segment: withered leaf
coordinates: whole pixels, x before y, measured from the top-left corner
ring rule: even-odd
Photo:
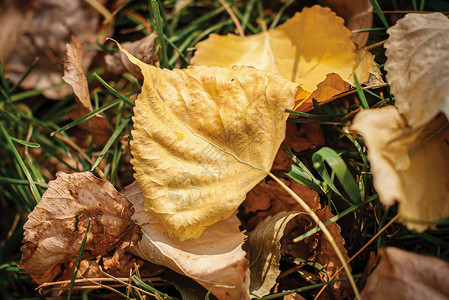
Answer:
[[[158,220],[157,216],[145,210],[143,196],[136,183],[136,182],[125,188],[124,192],[127,198],[133,205],[135,212],[132,218],[142,229],[142,239],[132,249],[133,253],[142,258],[153,263],[163,265],[181,274],[191,278],[209,290],[213,287],[212,293],[220,299],[248,299],[249,275],[248,262],[242,249],[242,245],[244,241],[244,234],[239,229],[240,223],[235,214],[229,218],[213,225],[206,229],[199,239],[181,241],[176,237],[170,237],[162,222]],[[223,285],[228,287],[218,286],[214,285]]]
[[[24,235],[20,267],[26,271],[38,284],[51,281],[62,272],[62,266],[68,268],[75,262],[83,238],[86,233],[88,222],[91,221],[90,230],[87,235],[87,242],[85,248],[86,253],[83,259],[90,259],[101,256],[114,249],[119,245],[127,234],[132,233],[133,225],[131,218],[133,211],[131,203],[107,181],[99,179],[89,172],[85,172],[69,174],[59,172],[56,179],[49,182],[48,187],[41,200],[30,214],[28,220],[24,226]]]
[[[200,237],[205,229],[219,221],[230,217],[245,198],[247,192],[266,176],[270,170],[279,147],[285,136],[286,120],[288,116],[284,111],[293,107],[297,85],[275,74],[248,67],[237,67],[229,68],[197,66],[182,70],[167,70],[159,69],[141,62],[122,49],[131,61],[140,67],[145,80],[134,110],[134,125],[132,145],[133,163],[136,179],[143,193],[146,210],[155,214],[168,230],[169,234],[178,236],[181,240]]]
[[[449,123],[443,114],[419,129],[413,129],[407,126],[405,119],[400,115],[394,106],[388,106],[380,109],[365,110],[358,113],[355,118],[351,129],[357,131],[363,136],[368,149],[368,158],[371,164],[371,169],[376,190],[382,203],[386,205],[393,205],[396,201],[399,202],[399,213],[408,228],[420,231],[427,229],[429,225],[422,222],[433,221],[449,217],[449,187],[447,183],[449,176],[449,161],[447,157],[449,150]]]
[[[390,299],[406,300],[431,299],[440,300],[449,299],[449,287],[448,283],[449,271],[449,263],[435,257],[422,255],[392,247],[388,247],[380,251],[381,259],[380,263],[374,271],[369,277],[365,287],[361,295],[363,299],[377,300]]]
[[[273,216],[268,217],[258,224],[256,228],[249,233],[246,248],[251,271],[250,292],[252,298],[256,298],[261,297],[269,293],[271,289],[275,284],[276,280],[280,273],[279,269],[281,256],[280,252],[281,246],[281,239],[284,234],[284,230],[287,225],[292,219],[300,214],[300,212],[290,211],[292,212],[281,212]]]
[[[391,87],[391,91],[395,97],[395,104],[398,108],[400,113],[404,115],[409,126],[416,128],[427,123],[442,111],[449,119],[449,60],[447,56],[449,49],[449,21],[446,16],[440,13],[432,13],[430,14],[408,14],[387,30],[390,35],[385,44],[387,59],[385,66],[387,77]]]
[[[40,58],[35,68],[21,85],[25,89],[36,89],[47,88],[54,84],[61,83],[62,70],[61,65],[64,56],[66,44],[72,35],[76,36],[82,43],[94,44],[96,39],[96,32],[100,20],[98,12],[82,0],[39,0],[34,15],[27,28],[17,41],[12,50],[13,55],[9,55],[5,63],[5,70],[12,82],[17,83],[32,64],[36,57]],[[44,96],[53,99],[61,99],[72,91],[69,86],[64,85],[56,88],[48,89],[43,92]],[[85,53],[83,62],[85,67],[89,66],[96,52],[90,51]]]
[[[89,89],[87,80],[83,68],[83,46],[76,37],[72,36],[71,41],[66,46],[66,58],[63,62],[64,76],[61,78],[72,87],[77,102],[82,108],[74,108],[69,111],[69,115],[75,120],[80,118],[93,111],[91,100],[89,94]],[[106,118],[98,114],[97,114],[84,122],[80,123],[80,127],[85,130],[91,132],[95,144],[104,144],[112,133],[112,129]]]

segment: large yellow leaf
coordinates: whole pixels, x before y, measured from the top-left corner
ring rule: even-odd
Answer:
[[[195,65],[215,65],[219,66],[248,65],[263,70],[274,72],[294,82],[298,83],[305,92],[312,93],[317,87],[320,82],[324,81],[328,73],[336,73],[345,79],[350,79],[355,62],[355,47],[351,40],[351,32],[343,26],[344,21],[328,8],[316,5],[310,8],[304,8],[302,12],[297,14],[285,23],[272,30],[243,38],[232,34],[221,36],[213,34],[206,40],[197,44],[197,49],[191,63]]]
[[[442,113],[440,116],[419,129],[411,129],[393,105],[384,108],[361,111],[357,114],[351,129],[358,131],[364,137],[368,150],[368,157],[370,161],[375,187],[383,204],[391,205],[399,201],[399,213],[408,228],[422,231],[428,228],[428,224],[419,221],[429,222],[449,217],[449,161],[447,157],[449,150],[449,123]]]
[[[440,112],[444,112],[449,119],[449,61],[448,57],[449,49],[449,20],[442,13],[433,13],[431,14],[409,14],[399,21],[387,31],[390,36],[385,44],[387,59],[385,67],[388,73],[387,77],[396,100],[395,104],[407,120],[409,126],[416,128],[425,124],[434,118]]]
[[[247,67],[237,67],[229,68],[199,66],[181,70],[165,70],[144,64],[122,49],[132,62],[140,67],[145,80],[134,110],[134,125],[132,147],[133,163],[136,179],[145,199],[145,209],[154,213],[168,230],[169,234],[178,236],[182,240],[190,238],[198,238],[207,227],[223,219],[230,217],[244,199],[247,193],[269,172],[278,149],[285,136],[286,120],[288,116],[283,110],[293,108],[297,85],[275,74]]]

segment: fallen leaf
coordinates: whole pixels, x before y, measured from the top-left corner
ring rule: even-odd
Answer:
[[[286,136],[284,142],[287,147],[297,153],[310,149],[315,149],[316,147],[324,145],[325,141],[321,127],[317,124],[299,124],[291,122],[287,122]],[[283,149],[279,149],[272,167],[272,172],[281,170],[286,172],[290,171],[292,162],[291,158],[286,154]]]
[[[252,230],[253,229],[268,216],[273,216],[278,213],[284,211],[297,211],[304,212],[304,209],[299,205],[297,201],[290,196],[280,185],[273,181],[262,181],[252,189],[247,195],[247,197],[242,206],[246,214],[255,213],[255,215],[248,220],[247,229]],[[289,180],[284,183],[306,202],[313,211],[317,211],[320,207],[318,195],[315,191],[293,180]]]
[[[449,21],[446,16],[440,13],[432,13],[430,14],[408,14],[387,30],[390,36],[385,44],[387,59],[385,66],[391,90],[395,97],[395,104],[398,108],[400,113],[404,115],[409,126],[416,128],[428,123],[442,111],[449,119],[449,62],[447,55],[449,48]]]
[[[212,293],[220,299],[248,299],[249,277],[248,262],[242,249],[244,234],[239,229],[240,223],[235,214],[229,218],[214,224],[204,231],[200,238],[181,241],[176,237],[170,237],[165,227],[153,213],[145,211],[143,195],[135,182],[126,188],[124,192],[127,198],[133,205],[135,212],[132,218],[142,229],[142,238],[132,250],[134,254],[148,261],[165,266],[181,274],[191,278],[203,286],[208,290],[212,288]]]
[[[448,283],[449,269],[449,263],[438,258],[414,253],[392,247],[388,247],[380,251],[381,259],[380,263],[374,271],[369,277],[365,287],[361,295],[362,299],[378,300],[389,299],[407,300],[420,299],[449,299],[449,287]]]
[[[65,52],[65,46],[72,35],[76,36],[82,43],[95,44],[96,38],[96,32],[99,25],[99,14],[83,0],[39,0],[34,15],[27,28],[19,38],[11,51],[12,53],[5,62],[5,71],[13,83],[17,83],[32,64],[36,57],[40,58],[35,68],[21,84],[24,89],[36,89],[47,88],[54,84],[61,83],[62,70],[61,65]],[[44,96],[53,99],[61,99],[72,91],[69,86],[65,85],[43,91]],[[95,54],[94,50],[85,53],[83,62],[86,68],[91,62]]]
[[[351,34],[343,25],[343,19],[339,18],[330,9],[317,5],[310,8],[305,8],[283,24],[272,30],[244,38],[231,34],[224,36],[211,34],[209,38],[197,44],[195,54],[191,61],[192,65],[216,65],[221,66],[244,65],[252,66],[258,69],[274,72],[290,80],[299,84],[304,91],[310,94],[315,90],[320,82],[324,81],[327,75],[331,73],[338,73],[343,79],[351,76],[354,64],[354,46],[350,39]]]
[[[428,224],[423,224],[422,221],[429,222],[449,217],[449,189],[447,178],[449,178],[449,161],[446,156],[449,151],[449,123],[443,114],[428,124],[418,129],[413,129],[408,126],[395,107],[388,106],[380,109],[365,110],[358,113],[354,119],[351,129],[356,131],[363,136],[368,150],[368,158],[371,164],[374,186],[382,203],[389,206],[399,201],[399,214],[409,229],[422,231],[428,228]]]
[[[286,226],[292,219],[300,214],[300,212],[281,212],[273,216],[268,217],[258,224],[255,229],[248,233],[248,240],[245,248],[248,253],[248,257],[250,264],[251,273],[250,288],[251,298],[258,298],[268,294],[275,284],[280,272],[279,268],[281,256],[280,252],[281,246],[280,241],[284,234],[284,230]]]
[[[147,64],[156,65],[156,62],[158,62],[155,46],[155,39],[157,35],[154,31],[153,33],[139,40],[132,42],[126,42],[122,44],[123,48],[125,49],[138,59]],[[134,64],[127,58],[125,54],[121,52],[118,52],[113,54],[109,54],[105,56],[105,62],[108,70],[115,74],[122,74],[128,71],[138,78],[142,78],[141,72],[139,67]]]
[[[197,66],[182,70],[162,70],[141,62],[122,49],[131,61],[140,67],[145,80],[134,110],[134,129],[132,133],[132,162],[135,172],[135,177],[143,193],[146,210],[154,213],[167,229],[170,235],[176,235],[182,240],[190,238],[199,238],[205,229],[219,221],[230,217],[245,198],[247,192],[266,176],[270,170],[279,147],[285,136],[286,120],[288,116],[284,111],[288,108],[292,108],[297,85],[275,74],[248,67],[237,67],[229,68]]]
[[[83,68],[83,46],[76,37],[72,36],[71,42],[66,45],[66,58],[63,62],[64,76],[61,78],[72,87],[77,103],[82,107],[71,109],[68,114],[75,120],[83,117],[87,114],[93,112],[93,108],[90,100],[88,84]],[[109,138],[112,133],[112,129],[106,118],[98,114],[97,114],[79,125],[82,129],[86,130],[92,134],[95,144],[103,145]]]
[[[58,172],[56,180],[49,181],[48,188],[41,200],[30,214],[28,220],[24,226],[24,233],[21,262],[19,266],[27,272],[38,283],[49,282],[61,274],[63,269],[67,268],[75,262],[83,238],[86,233],[88,222],[91,223],[87,238],[83,259],[93,259],[114,250],[122,241],[126,235],[132,232],[133,224],[131,217],[133,210],[129,201],[121,194],[117,192],[109,182],[97,178],[89,172],[85,172],[69,174]],[[116,256],[117,261],[121,260]]]
[[[17,0],[1,0],[0,3],[1,8],[0,15],[0,20],[2,25],[0,31],[0,61],[4,62],[11,51],[16,41],[27,27],[34,13],[34,9],[37,1],[33,0],[15,1]]]
[[[340,261],[333,248],[324,235],[320,232],[313,236],[298,243],[293,243],[292,240],[302,234],[314,228],[315,224],[308,218],[304,217],[297,217],[293,225],[291,221],[284,230],[285,236],[281,241],[282,245],[281,254],[315,261],[321,264],[329,277],[333,276],[338,268],[342,266]],[[252,215],[247,222],[247,229],[251,230],[264,220],[281,212],[289,212],[293,211],[304,212],[303,208],[284,190],[277,184],[272,181],[267,182],[262,181],[248,193],[247,198],[242,205],[247,214],[251,213]],[[293,180],[284,183],[289,187],[307,203],[323,222],[325,222],[334,217],[327,206],[321,208],[318,195],[315,191]],[[342,236],[340,227],[335,222],[327,226],[327,227],[334,239],[345,259],[348,260],[347,251],[344,246],[345,242]],[[334,296],[338,299],[343,299],[351,294],[352,290],[348,282],[339,282],[332,285],[334,292]],[[318,274],[323,282],[328,280],[323,273]],[[342,278],[346,276],[345,272],[340,272],[336,278]]]
[[[373,17],[373,8],[369,0],[324,0],[323,4],[330,7],[334,11],[345,20],[345,25],[348,29],[352,31],[364,29],[370,29],[372,25]],[[353,33],[351,39],[358,47],[362,47],[366,45],[368,40],[369,32],[362,33]]]

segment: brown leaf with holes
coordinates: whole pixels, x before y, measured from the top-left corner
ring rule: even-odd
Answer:
[[[449,263],[438,258],[414,253],[392,247],[388,247],[380,251],[381,259],[380,263],[374,271],[369,277],[365,287],[361,295],[362,299],[379,300],[387,299],[408,300],[428,299],[437,300],[449,299],[449,286],[448,282],[449,274]]]
[[[107,254],[125,241],[130,240],[135,229],[131,217],[134,211],[130,202],[107,181],[96,178],[92,173],[87,172],[68,174],[59,171],[55,180],[49,182],[48,187],[41,200],[30,214],[28,220],[24,226],[24,235],[20,267],[28,273],[38,283],[48,282],[58,278],[64,269],[70,269],[77,257],[82,240],[86,233],[88,224],[90,221],[90,229],[88,233],[83,260],[94,260]],[[121,261],[121,253],[119,247],[111,259]],[[123,267],[116,265],[115,267],[123,271]]]
[[[63,62],[64,75],[62,79],[71,86],[75,95],[76,101],[82,108],[72,108],[68,114],[74,120],[84,117],[87,114],[92,112],[93,110],[90,97],[88,83],[83,68],[83,46],[76,37],[72,36],[71,42],[66,45],[66,58]],[[106,118],[98,114],[79,124],[79,126],[93,135],[93,140],[95,144],[102,145],[107,141],[112,133],[112,129]]]

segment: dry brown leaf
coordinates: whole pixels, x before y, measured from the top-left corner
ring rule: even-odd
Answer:
[[[408,228],[420,231],[427,229],[429,225],[416,222],[417,220],[426,222],[433,221],[449,217],[449,161],[447,157],[449,150],[449,123],[443,114],[419,129],[410,129],[395,107],[388,106],[383,108],[361,111],[356,115],[351,129],[357,131],[363,136],[368,149],[368,157],[370,162],[375,187],[383,204],[391,205],[399,201],[399,213]]]
[[[68,114],[74,120],[78,119],[93,111],[93,109],[90,98],[88,84],[83,68],[83,46],[76,37],[72,36],[71,42],[66,45],[66,58],[63,62],[64,76],[61,78],[72,87],[77,102],[82,108],[72,108]],[[94,143],[101,145],[107,141],[112,133],[112,129],[106,118],[98,114],[97,114],[79,125],[82,129],[89,131],[93,136]]]
[[[321,232],[306,240],[299,243],[293,243],[292,239],[312,229],[316,226],[306,217],[296,218],[294,222],[290,222],[284,230],[285,234],[282,244],[282,254],[305,259],[312,259],[322,265],[325,269],[328,276],[331,277],[341,265],[341,263],[334,251],[329,242]],[[295,211],[304,212],[301,206],[286,192],[277,184],[272,181],[266,182],[262,181],[248,193],[247,198],[242,205],[246,213],[255,213],[247,222],[248,231],[254,228],[258,224],[268,217],[273,216],[280,212],[287,211]],[[309,188],[292,180],[285,183],[307,203],[323,222],[329,221],[333,216],[329,211],[328,207],[321,208],[319,201],[318,194]],[[341,229],[335,222],[327,226],[327,227],[346,260],[348,260],[347,252],[344,246],[345,242],[341,235]],[[337,299],[342,299],[348,296],[351,292],[351,288],[348,282],[340,282],[333,285],[334,293]],[[336,277],[341,278],[347,276],[341,272]],[[321,272],[320,276],[323,281],[327,280]]]
[[[287,122],[286,136],[284,142],[287,147],[292,150],[296,152],[300,152],[309,149],[315,149],[316,147],[324,145],[324,138],[323,133],[321,127],[317,124],[301,124],[301,125],[291,122]],[[281,149],[279,149],[272,167],[272,172],[277,171],[283,171],[287,172],[290,171],[292,162],[291,158]]]
[[[134,110],[134,125],[132,145],[133,164],[136,179],[145,199],[145,209],[154,213],[171,235],[176,235],[182,240],[199,237],[205,229],[219,221],[230,217],[245,198],[247,192],[266,176],[270,170],[279,147],[285,136],[286,120],[288,116],[284,111],[293,107],[297,85],[275,74],[248,67],[237,67],[229,68],[197,66],[182,70],[163,70],[143,63],[125,52],[130,60],[140,67],[145,80]]]
[[[330,7],[334,11],[345,20],[345,26],[351,31],[363,29],[370,29],[372,25],[373,17],[373,8],[369,0],[324,0],[323,4]],[[369,32],[363,33],[353,33],[351,39],[358,47],[362,47],[366,45],[368,40]]]
[[[445,300],[449,299],[449,263],[435,257],[422,255],[392,247],[388,247],[380,252],[381,258],[380,263],[374,271],[369,277],[365,287],[361,294],[362,299],[379,300],[389,299],[406,300],[419,300],[424,299],[441,300]]]
[[[20,1],[14,0],[0,0],[0,24],[1,22],[0,31],[0,61],[4,62],[12,49],[16,41],[27,27],[34,13],[34,8],[36,4],[37,0],[24,0]]]
[[[304,212],[304,210],[280,185],[273,181],[266,182],[263,180],[249,192],[245,201],[243,202],[242,206],[247,214],[252,213],[256,213],[253,217],[248,220],[247,229],[251,230],[256,227],[256,225],[268,216],[272,216],[283,211],[295,211]],[[317,211],[320,206],[317,192],[295,181],[291,180],[284,183],[305,201],[313,211]]]
[[[47,88],[52,85],[61,83],[62,70],[61,65],[65,52],[65,46],[73,34],[83,43],[94,44],[96,39],[96,33],[99,22],[99,14],[83,0],[41,0],[37,2],[35,13],[29,25],[12,49],[11,53],[5,63],[5,70],[13,83],[17,83],[32,64],[35,58],[39,56],[39,60],[35,68],[21,85],[25,89],[34,89]],[[71,92],[71,88],[66,85],[54,88],[42,92],[47,97],[53,99],[61,99]],[[90,51],[85,53],[83,62],[86,70],[96,52]]]
[[[157,35],[154,31],[153,33],[139,40],[132,42],[126,42],[122,44],[123,48],[125,49],[138,59],[147,64],[155,65],[158,61],[156,53],[155,44],[155,39]],[[143,78],[139,67],[134,64],[127,58],[125,54],[121,52],[118,52],[113,54],[109,54],[105,56],[105,62],[109,71],[115,74],[122,74],[128,71],[138,78]]]
[[[88,221],[91,222],[83,259],[93,259],[115,249],[126,235],[132,233],[133,225],[131,218],[133,211],[131,204],[122,194],[118,193],[108,181],[98,179],[89,172],[67,174],[59,171],[55,180],[49,182],[48,187],[41,200],[30,214],[28,220],[24,226],[24,235],[20,267],[26,271],[38,284],[51,281],[62,272],[62,269],[72,266],[78,254],[82,240],[87,230]]]
[[[135,212],[132,218],[142,229],[142,240],[131,250],[138,256],[148,261],[166,266],[181,274],[193,279],[208,290],[212,288],[212,293],[220,299],[248,299],[249,277],[249,271],[248,262],[242,249],[244,234],[239,229],[240,223],[235,214],[225,220],[221,221],[206,229],[199,239],[189,239],[181,242],[177,237],[170,237],[168,232],[156,216],[144,210],[144,203],[143,196],[136,183],[125,188],[124,192],[127,198],[133,205]],[[222,285],[229,286],[229,288],[218,286],[213,285]]]
[[[389,37],[385,44],[387,59],[385,67],[391,90],[395,97],[395,104],[398,108],[400,113],[404,115],[409,126],[416,128],[428,123],[442,111],[449,119],[449,60],[447,56],[449,49],[449,20],[442,13],[432,13],[430,14],[408,14],[394,25],[388,29]]]
[[[269,216],[257,225],[257,227],[248,234],[248,239],[244,249],[247,249],[251,272],[250,289],[251,298],[258,298],[267,295],[275,284],[278,276],[281,272],[279,271],[281,255],[280,251],[281,247],[281,240],[284,234],[284,229],[291,220],[300,214],[300,212],[291,211],[289,212],[280,212],[273,216]]]

